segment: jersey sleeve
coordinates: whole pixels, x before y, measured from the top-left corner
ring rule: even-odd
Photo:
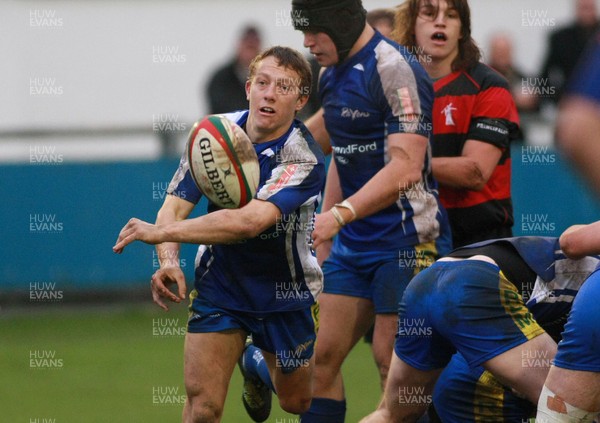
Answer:
[[[498,83],[489,83],[485,84],[477,95],[476,102],[473,109],[473,114],[467,135],[467,139],[477,140],[489,143],[501,149],[505,149],[509,148],[511,140],[515,138],[518,130],[518,115],[514,101],[507,87]]]
[[[167,194],[174,195],[180,198],[195,204],[198,203],[202,196],[201,192],[198,188],[192,177],[189,167],[189,163],[185,150],[181,157],[179,165],[167,189]]]
[[[293,212],[308,201],[316,201],[322,191],[325,179],[325,169],[323,157],[318,146],[313,142],[309,146],[300,129],[295,129],[284,147],[277,154],[277,166],[273,168],[266,183],[261,187],[256,196],[257,199],[268,201],[276,205],[284,215]]]
[[[381,106],[386,110],[385,121],[387,134],[400,133],[408,133],[422,135],[429,138],[432,128],[432,116],[433,90],[431,82],[416,58],[408,53],[402,54],[402,47],[396,48],[385,42],[380,42],[376,48],[377,66],[382,95],[380,99]]]

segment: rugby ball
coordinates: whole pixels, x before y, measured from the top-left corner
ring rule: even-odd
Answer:
[[[191,174],[200,191],[213,203],[222,208],[239,208],[249,203],[255,194],[259,183],[260,169],[254,146],[242,128],[222,115],[209,115],[195,123],[190,132],[186,149]]]

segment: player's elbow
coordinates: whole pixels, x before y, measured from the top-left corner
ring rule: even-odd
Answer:
[[[422,181],[422,175],[419,169],[414,168],[407,172],[405,178],[406,176],[407,181],[410,185],[414,185]]]
[[[566,256],[572,259],[578,259],[582,258],[585,254],[580,248],[579,243],[575,241],[572,233],[564,233],[560,236],[559,241],[561,249]]]
[[[309,410],[312,398],[308,396],[296,396],[294,397],[283,397],[279,398],[280,405],[283,410],[289,413],[296,414],[304,414]]]
[[[479,180],[475,180],[473,181],[472,181],[468,189],[472,191],[481,192],[484,188],[487,182]]]
[[[464,184],[466,189],[473,191],[482,191],[486,185],[488,178],[485,177],[482,171],[479,167],[475,162],[469,162],[465,170]]]

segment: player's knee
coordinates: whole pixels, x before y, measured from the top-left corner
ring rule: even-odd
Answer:
[[[191,401],[191,413],[190,411],[191,419],[192,423],[211,423],[218,422],[221,416],[223,411],[221,407],[214,403],[209,401]]]
[[[595,418],[600,413],[587,411],[579,408],[568,403],[554,393],[544,385],[539,400],[536,421],[546,423],[569,423],[573,422],[582,423],[593,423]]]
[[[321,356],[317,355],[315,360],[314,377],[315,384],[322,387],[328,386],[333,383],[340,372],[341,367],[333,357],[333,354],[326,353]]]
[[[390,360],[387,356],[387,360],[380,358],[376,358],[375,360],[379,371],[380,377],[383,380],[387,379],[390,369]]]
[[[296,395],[286,397],[280,396],[279,401],[281,408],[285,411],[289,413],[296,414],[303,414],[309,410],[312,398],[310,396]]]
[[[385,352],[380,349],[373,347],[373,353],[374,359],[379,372],[380,378],[381,383],[385,386],[385,382],[387,379],[390,369],[390,363],[392,354],[389,353],[389,351],[385,351]]]
[[[390,367],[389,369],[389,365],[380,365],[382,366],[378,366],[379,370],[380,382],[380,386],[382,390],[383,391],[384,391],[389,373]]]
[[[315,366],[324,368],[339,367],[344,358],[340,358],[340,353],[334,348],[323,346],[323,348],[319,348],[317,353],[315,355]]]

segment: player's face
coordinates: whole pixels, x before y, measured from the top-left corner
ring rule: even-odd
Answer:
[[[458,13],[455,8],[450,8],[448,4],[445,0],[422,0],[419,6],[419,10],[415,26],[415,37],[417,45],[423,49],[423,53],[431,57],[431,61],[435,64],[440,65],[447,65],[449,69],[453,60],[459,55],[458,44],[461,37],[461,21]]]
[[[339,60],[337,49],[331,38],[325,32],[308,32],[304,32],[304,47],[308,48],[311,54],[313,54],[318,63],[323,67],[331,66],[337,64]]]
[[[251,80],[246,83],[246,91],[249,104],[249,116],[246,128],[249,136],[253,142],[261,142],[273,140],[283,135],[289,128],[296,114],[305,104],[308,98],[302,92],[300,85],[300,76],[294,71],[278,65],[275,57],[269,56],[262,60],[258,65],[255,73]]]

